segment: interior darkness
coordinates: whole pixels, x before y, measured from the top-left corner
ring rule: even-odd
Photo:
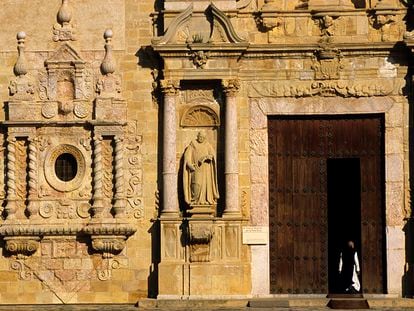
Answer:
[[[329,281],[329,293],[339,293],[340,289],[340,282],[338,270],[339,260],[339,256],[341,249],[347,241],[353,240],[358,254],[361,254],[360,248],[361,242],[361,191],[360,162],[359,158],[334,158],[327,160],[328,208],[328,249]]]
[[[55,168],[56,176],[61,180],[66,182],[71,180],[74,179],[77,173],[77,162],[75,158],[72,154],[68,153],[64,153],[60,155],[59,155],[55,163]]]

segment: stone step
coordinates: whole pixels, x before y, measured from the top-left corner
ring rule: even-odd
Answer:
[[[169,309],[173,310],[176,309],[184,309],[189,310],[223,308],[221,309],[230,308],[245,308],[248,303],[248,299],[143,299],[138,301],[137,306],[138,308],[153,309],[159,308],[162,309]]]
[[[329,301],[329,302],[327,306],[332,309],[349,309],[353,310],[362,309],[370,309],[370,307],[367,300],[363,298],[334,298]]]

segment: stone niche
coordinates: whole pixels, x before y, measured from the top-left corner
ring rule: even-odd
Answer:
[[[105,52],[100,68],[94,68],[91,62],[85,61],[80,54],[65,38],[59,39],[53,52],[49,52],[44,62],[44,68],[36,70],[28,69],[41,67],[27,64],[24,51],[26,35],[22,32],[17,35],[19,55],[14,68],[15,78],[9,83],[10,98],[6,105],[6,121],[2,122],[1,139],[5,148],[0,149],[6,163],[0,167],[6,176],[6,185],[2,179],[1,194],[5,203],[4,220],[0,228],[0,234],[5,240],[5,254],[13,259],[11,268],[18,271],[21,279],[27,279],[32,274],[44,282],[65,303],[65,293],[80,290],[73,281],[82,270],[86,279],[109,280],[112,270],[118,268],[122,260],[126,260],[126,241],[136,230],[134,219],[142,217],[142,174],[140,148],[141,138],[137,133],[137,123],[127,121],[127,102],[121,98],[121,80],[115,73],[115,64],[112,54],[112,31],[107,30],[104,35],[106,41]],[[86,266],[70,268],[65,258],[91,263]],[[68,268],[60,272],[48,264],[51,260]],[[92,254],[96,254],[93,266],[91,259]]]

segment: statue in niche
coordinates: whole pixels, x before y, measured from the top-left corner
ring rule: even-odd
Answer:
[[[213,206],[217,204],[217,199],[219,198],[215,153],[213,148],[206,140],[206,134],[201,131],[197,134],[197,138],[188,145],[184,153],[183,181],[184,195],[185,201],[191,208],[199,206]]]

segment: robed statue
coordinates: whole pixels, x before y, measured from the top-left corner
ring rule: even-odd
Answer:
[[[199,132],[196,139],[191,142],[187,147],[184,153],[183,180],[184,195],[185,201],[190,207],[206,205],[215,205],[219,196],[217,180],[217,174],[215,154],[214,150],[210,144],[206,140],[206,136],[204,132]]]

